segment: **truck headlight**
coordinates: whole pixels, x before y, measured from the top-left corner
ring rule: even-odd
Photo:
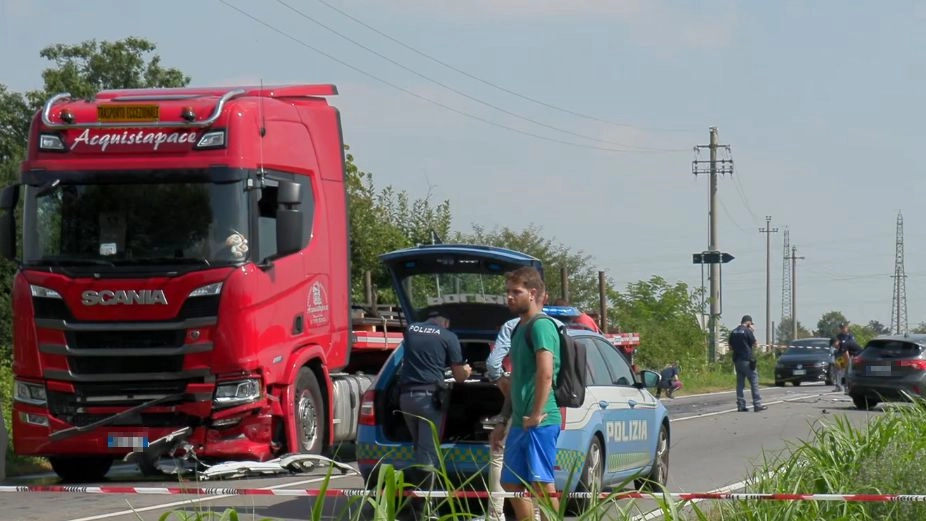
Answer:
[[[45,406],[47,401],[46,391],[44,385],[32,383],[16,380],[14,386],[14,398],[16,401],[32,405]]]
[[[215,404],[223,407],[242,404],[254,401],[260,398],[261,394],[261,390],[260,379],[249,379],[245,380],[222,383],[218,384],[215,391]]]

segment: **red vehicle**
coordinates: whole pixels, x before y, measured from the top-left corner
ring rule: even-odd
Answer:
[[[22,191],[22,255],[13,286],[15,384],[12,429],[16,453],[48,457],[55,471],[66,480],[83,481],[103,478],[114,460],[167,435],[181,431],[198,458],[266,460],[284,453],[318,453],[356,434],[357,405],[371,378],[357,372],[375,373],[401,336],[372,326],[353,332],[349,287],[349,243],[343,150],[339,114],[325,99],[337,93],[332,84],[271,87],[154,89],[103,91],[88,101],[55,95],[32,122],[27,159],[22,164],[20,183],[4,189],[0,198],[0,252],[10,259],[17,255],[15,211]]]

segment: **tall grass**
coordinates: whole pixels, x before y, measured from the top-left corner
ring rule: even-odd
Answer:
[[[756,473],[765,477],[746,486],[749,492],[770,493],[926,494],[926,402],[918,400],[911,406],[892,407],[863,428],[854,428],[844,416],[833,416],[831,421],[814,427],[812,440],[790,445],[790,450],[776,457],[767,457]],[[799,520],[825,519],[852,521],[889,519],[898,521],[926,519],[926,503],[859,503],[828,501],[797,501],[793,502],[758,500],[723,505],[717,511],[720,519],[755,521],[790,519]]]
[[[756,478],[747,482],[747,492],[832,494],[838,493],[893,494],[926,494],[926,402],[918,401],[912,405],[892,407],[862,428],[855,427],[843,416],[835,415],[827,422],[814,425],[810,441],[789,444],[787,450],[775,455],[766,454],[755,472]],[[830,501],[786,501],[752,500],[695,505],[684,502],[677,502],[657,491],[651,496],[664,521],[690,520],[707,521],[732,520],[758,521],[789,520],[800,521],[821,520],[863,521],[888,519],[902,521],[926,519],[926,503],[861,503]],[[366,512],[354,511],[350,520],[370,519],[384,521],[396,519],[409,502],[404,493],[414,487],[405,480],[403,472],[383,463],[377,474],[377,482],[368,484],[372,495],[360,499],[367,507]],[[607,497],[584,502],[582,510],[574,514],[580,521],[629,520],[642,514],[647,502],[619,499],[620,491],[610,493]],[[483,515],[481,506],[472,509],[466,501],[453,497],[436,500],[436,518],[446,520],[464,520]],[[474,488],[472,482],[454,485],[442,460],[436,471],[439,487],[450,491]],[[567,514],[567,501],[562,501],[556,509],[547,497],[538,499],[540,509],[551,519],[563,519]],[[319,497],[310,517],[311,521],[321,521],[323,497]]]

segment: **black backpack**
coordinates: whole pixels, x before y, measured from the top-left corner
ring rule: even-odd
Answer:
[[[572,408],[581,407],[584,402],[587,382],[587,361],[586,346],[576,343],[572,337],[566,333],[565,325],[557,325],[560,342],[560,365],[559,370],[554,380],[554,396],[558,407],[568,407]],[[539,313],[528,321],[527,326],[526,341],[532,352],[534,348],[530,332],[534,322],[540,318],[553,319],[545,314]],[[514,329],[519,327],[520,323]]]

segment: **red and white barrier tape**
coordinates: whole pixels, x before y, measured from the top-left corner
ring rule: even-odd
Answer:
[[[354,497],[374,495],[373,491],[362,489],[329,489],[325,490],[293,489],[200,488],[196,487],[156,487],[100,486],[36,485],[6,486],[0,485],[0,492],[11,492],[95,494],[176,495],[260,495],[326,497]],[[679,501],[702,500],[720,500],[825,501],[858,502],[926,502],[926,495],[902,494],[795,494],[773,493],[663,493],[614,492],[597,494],[600,499],[612,499],[616,500],[664,498]],[[409,490],[403,492],[403,496],[425,498],[487,498],[491,493],[483,491],[427,491]],[[528,492],[502,492],[490,495],[507,498],[530,497]],[[551,494],[553,496],[588,499],[596,494],[576,492],[565,494]]]

